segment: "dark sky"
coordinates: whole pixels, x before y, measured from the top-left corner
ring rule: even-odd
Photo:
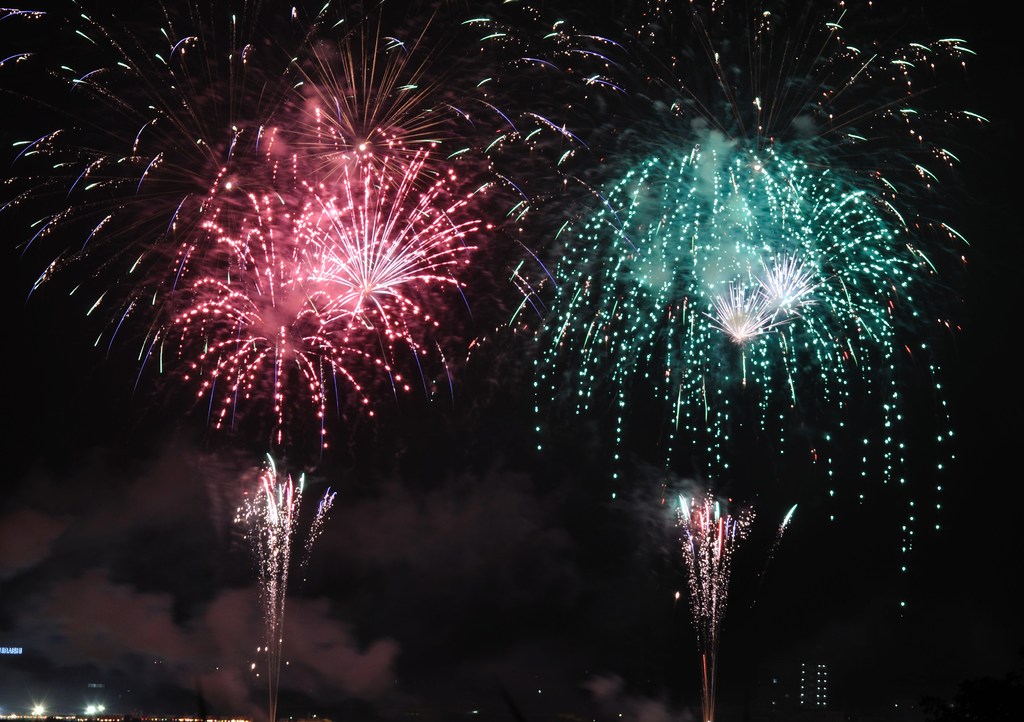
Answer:
[[[338,441],[339,450],[310,470],[295,560],[304,559],[302,540],[317,499],[330,487],[338,496],[305,566],[295,565],[287,599],[279,714],[389,720],[415,709],[426,719],[454,719],[475,709],[495,720],[545,720],[562,711],[587,719],[683,722],[699,704],[698,658],[684,577],[659,476],[642,457],[614,500],[596,449],[605,443],[600,420],[582,419],[543,454],[535,454],[527,370],[499,357],[516,351],[512,342],[457,379],[455,397],[442,404],[407,402]],[[134,361],[93,347],[94,330],[58,297],[24,302],[31,277],[6,229],[9,324],[4,346],[7,384],[4,493],[0,503],[0,646],[21,648],[22,654],[0,656],[0,713],[21,712],[37,701],[54,711],[76,713],[95,698],[113,712],[265,716],[267,690],[257,649],[263,642],[254,567],[234,515],[263,458],[258,442],[207,434],[200,418],[134,390]],[[907,497],[888,487],[868,485],[866,502],[828,501],[816,480],[766,478],[742,488],[758,513],[751,536],[737,552],[720,645],[719,703],[724,714],[758,710],[773,679],[795,695],[801,662],[828,664],[832,708],[885,719],[918,720],[912,708],[925,696],[952,697],[961,681],[1022,670],[1020,485],[1015,465],[1019,402],[1012,320],[1019,256],[1014,175],[1019,153],[1010,103],[1018,61],[1011,51],[1011,25],[998,10],[945,1],[933,9],[936,27],[965,36],[978,54],[969,71],[970,100],[993,121],[959,148],[962,177],[952,207],[969,240],[964,324],[945,349],[957,458],[943,478],[942,531],[932,532],[928,513],[909,556],[898,550]],[[802,503],[772,554],[778,523],[797,500]],[[931,503],[933,480],[913,479]],[[673,486],[700,485],[680,472]]]

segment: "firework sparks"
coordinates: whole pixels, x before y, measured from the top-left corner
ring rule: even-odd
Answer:
[[[127,285],[129,302],[161,293],[164,267],[186,235],[200,231],[212,196],[222,194],[237,178],[264,178],[278,159],[268,157],[264,143],[272,126],[270,120],[291,95],[287,71],[290,53],[282,46],[266,47],[256,41],[257,20],[212,5],[205,11],[159,13],[151,24],[134,15],[121,19],[98,7],[65,15],[58,10],[37,14],[18,42],[41,42],[21,65],[32,83],[33,94],[21,98],[27,116],[42,125],[56,128],[18,145],[17,177],[8,179],[13,195],[3,207],[6,213],[25,207],[35,229],[24,250],[64,242],[65,248],[46,268],[35,288],[54,280],[61,270],[84,266],[98,275],[101,287],[81,286],[79,293],[91,293],[91,310],[116,303],[112,285]],[[264,18],[279,27],[281,41],[301,28],[286,18]],[[80,65],[50,55],[51,48],[68,49]]]
[[[770,330],[773,325],[773,315],[768,307],[768,300],[755,289],[751,290],[741,285],[730,285],[726,296],[717,296],[712,299],[714,310],[711,321],[713,326],[722,331],[737,344],[742,344]]]
[[[18,42],[45,37],[50,47],[68,47],[82,67],[60,62],[52,69],[50,54],[36,48],[10,64],[12,87],[41,75],[56,82],[32,87],[45,111],[35,119],[56,128],[20,145],[4,211],[31,225],[24,255],[44,254],[44,269],[31,290],[35,294],[69,272],[77,275],[72,291],[103,324],[95,342],[110,349],[118,339],[139,341],[140,373],[178,371],[170,362],[183,358],[214,427],[236,429],[243,408],[265,399],[272,428],[256,431],[277,450],[296,440],[286,438],[294,404],[306,399],[316,421],[300,423],[325,449],[328,401],[335,398],[339,416],[350,402],[368,409],[379,373],[399,392],[420,376],[429,395],[438,376],[450,385],[448,361],[460,354],[446,345],[464,335],[447,322],[465,305],[466,263],[477,246],[468,239],[484,224],[472,218],[467,205],[487,189],[481,156],[467,152],[479,144],[456,131],[474,127],[451,102],[471,81],[436,38],[446,28],[430,19],[408,40],[386,33],[383,8],[366,16],[329,2],[311,17],[290,5],[228,4],[116,15],[97,7],[93,13],[8,13],[3,21],[37,28]]]
[[[238,521],[247,525],[258,570],[259,594],[264,620],[264,636],[269,698],[268,721],[276,720],[277,695],[280,676],[284,633],[285,606],[291,562],[291,551],[298,524],[305,477],[300,477],[297,485],[290,475],[283,475],[278,472],[272,458],[268,457],[268,462],[259,475],[257,490],[239,511]],[[336,496],[328,490],[320,501],[306,549],[308,554],[310,546],[319,534],[325,517]]]
[[[680,495],[676,521],[682,530],[681,550],[688,574],[692,619],[697,636],[701,660],[703,721],[712,722],[715,714],[715,691],[718,654],[719,633],[727,606],[732,557],[739,542],[746,538],[754,518],[754,510],[746,509],[733,516],[709,493],[701,499],[686,499]]]
[[[447,376],[442,343],[445,339],[444,317],[432,313],[462,303],[460,278],[475,248],[467,242],[483,225],[465,213],[468,199],[452,192],[453,176],[435,178],[424,170],[430,153],[421,150],[396,178],[392,168],[363,165],[344,171],[342,183],[313,187],[299,182],[288,195],[249,195],[246,212],[236,204],[204,222],[213,243],[200,260],[193,259],[191,247],[183,249],[177,273],[180,290],[170,297],[176,313],[152,346],[154,354],[169,345],[192,368],[185,378],[197,382],[199,398],[209,398],[213,425],[235,427],[236,417],[248,403],[257,408],[256,418],[272,418],[271,442],[275,448],[297,439],[285,439],[288,412],[303,405],[312,410],[312,423],[294,422],[299,430],[314,426],[322,448],[327,448],[327,402],[332,396],[342,408],[353,398],[361,408],[372,406],[367,388],[384,376],[395,390],[410,391],[410,383],[402,372],[404,348],[430,394],[437,375]],[[451,290],[457,302],[441,302],[446,290]],[[439,370],[429,377],[432,358]],[[424,174],[432,180],[424,189]]]
[[[783,517],[766,557],[765,565],[759,576],[758,583],[758,589],[754,596],[751,606],[752,607],[756,604],[760,590],[766,576],[769,566],[773,560],[782,540],[784,534],[793,518],[798,505],[794,504]]]
[[[205,221],[225,199],[225,190],[240,182],[275,187],[277,173],[299,162],[302,177],[328,183],[352,164],[421,164],[420,152],[445,142],[448,155],[464,153],[466,141],[447,119],[464,117],[442,100],[456,93],[454,63],[447,57],[443,68],[425,29],[412,41],[385,35],[380,16],[348,15],[340,5],[328,3],[310,18],[296,7],[274,3],[237,7],[230,2],[207,7],[196,4],[121,18],[100,7],[67,13],[10,11],[3,18],[31,50],[12,54],[10,84],[31,83],[32,94],[13,92],[35,123],[56,126],[15,144],[18,175],[7,180],[13,191],[3,210],[27,206],[45,214],[31,219],[32,233],[26,248],[59,234],[75,239],[40,279],[50,281],[58,268],[89,260],[88,269],[126,274],[133,287],[153,281],[149,272],[173,258],[185,235],[201,232]],[[47,54],[54,47],[67,48],[84,66],[74,67]],[[133,297],[147,298],[155,289],[146,287]]]
[[[422,164],[421,150],[445,145],[449,158],[463,155],[469,148],[465,131],[470,120],[455,104],[464,100],[465,90],[452,59],[449,31],[432,13],[410,39],[387,34],[381,17],[349,19],[353,26],[339,41],[316,38],[298,64],[303,105],[296,118],[293,144],[325,183],[356,162],[389,169],[395,175],[405,174],[404,164]]]
[[[600,45],[615,60],[603,66],[616,90],[603,96],[614,111],[588,135],[591,151],[608,159],[593,178],[599,202],[560,227],[552,267],[549,312],[539,333],[538,410],[558,406],[576,414],[612,409],[615,449],[622,449],[628,434],[655,437],[664,464],[702,465],[712,478],[727,473],[751,433],[784,453],[799,441],[803,458],[824,466],[834,493],[843,467],[906,484],[905,365],[926,371],[930,388],[941,395],[942,379],[932,335],[955,327],[941,274],[959,268],[963,239],[949,224],[935,219],[939,178],[949,173],[957,158],[942,144],[954,128],[985,122],[971,111],[928,108],[920,102],[939,69],[960,68],[973,53],[956,38],[889,46],[868,36],[862,49],[855,46],[857,12],[843,3],[833,11],[811,2],[786,9],[771,3],[648,3],[642,17],[624,19],[629,38]],[[833,440],[849,436],[854,408],[876,432],[857,440],[872,451],[845,465]],[[653,399],[661,408],[658,434],[636,431],[637,410]],[[945,399],[937,397],[937,443],[945,447],[952,435]],[[905,529],[904,548],[912,547],[912,512]],[[679,458],[683,440],[696,458]],[[953,455],[943,447],[937,472]]]
[[[547,328],[546,367],[576,366],[578,412],[588,409],[593,395],[590,379],[609,379],[624,417],[637,377],[648,374],[670,408],[678,430],[697,440],[709,429],[715,457],[738,423],[727,401],[741,388],[760,393],[761,426],[768,429],[778,409],[808,405],[810,399],[842,406],[860,387],[854,382],[892,384],[902,348],[894,306],[910,307],[911,320],[918,314],[913,305],[920,280],[931,269],[918,254],[901,243],[889,221],[860,189],[840,186],[832,173],[815,171],[801,161],[771,154],[759,173],[748,174],[744,155],[702,146],[683,159],[652,157],[608,191],[609,207],[598,213],[581,228],[558,271],[565,283],[555,297],[560,313]],[[596,251],[603,263],[590,263]]]

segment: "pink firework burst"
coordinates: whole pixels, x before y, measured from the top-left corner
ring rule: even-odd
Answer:
[[[459,333],[444,326],[454,304],[464,304],[461,276],[476,247],[469,242],[483,227],[466,208],[474,194],[457,194],[454,173],[437,176],[429,167],[430,153],[420,150],[411,162],[394,168],[368,163],[355,163],[332,185],[290,182],[288,190],[225,194],[202,225],[208,238],[201,253],[183,247],[177,270],[179,281],[171,305],[176,311],[160,333],[160,348],[172,347],[187,364],[186,379],[197,384],[197,397],[208,399],[210,420],[214,428],[234,428],[246,416],[265,426],[275,447],[288,443],[287,434],[316,426],[321,448],[327,448],[327,405],[332,396],[339,411],[355,405],[373,415],[372,389],[383,383],[397,393],[411,390],[410,378],[418,376],[427,390],[448,373],[444,344]]]

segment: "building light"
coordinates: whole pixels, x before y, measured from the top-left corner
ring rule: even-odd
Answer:
[[[808,663],[801,663],[800,682],[800,699],[799,704],[802,706],[827,707],[828,691],[828,682],[827,665],[823,663],[816,664],[812,673],[808,668]],[[809,701],[813,698],[813,702]]]

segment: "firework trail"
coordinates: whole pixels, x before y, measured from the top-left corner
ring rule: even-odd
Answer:
[[[767,554],[765,565],[760,574],[758,580],[758,589],[755,593],[751,608],[755,605],[759,597],[759,593],[764,581],[769,566],[774,558],[782,539],[784,533],[788,527],[794,515],[798,505],[794,504],[786,513],[778,528],[775,536]]]
[[[748,451],[752,436],[781,453],[794,449],[815,464],[823,464],[832,489],[851,476],[878,473],[887,482],[906,483],[905,367],[926,371],[938,419],[937,444],[946,445],[952,435],[933,335],[957,329],[944,276],[960,268],[964,239],[936,215],[941,207],[940,176],[953,177],[956,156],[941,143],[958,129],[984,121],[968,110],[948,110],[925,102],[941,70],[959,71],[972,52],[958,38],[891,45],[872,34],[871,9],[830,8],[814,3],[655,3],[623,23],[632,32],[601,47],[623,49],[607,67],[607,99],[624,98],[588,136],[593,151],[607,158],[594,181],[601,198],[587,213],[568,219],[555,236],[549,316],[538,333],[538,408],[611,414],[617,451],[631,438],[652,439],[665,464],[697,465],[714,478],[730,472],[732,461]],[[845,441],[862,425],[869,429],[855,458],[840,457]],[[912,543],[914,510],[910,510],[903,546]],[[658,421],[638,429],[636,420],[653,416]],[[953,453],[943,448],[935,472]]]
[[[239,509],[238,521],[247,525],[258,570],[260,599],[264,620],[264,634],[269,698],[268,721],[276,720],[277,698],[281,667],[281,654],[283,645],[285,608],[292,546],[298,522],[305,477],[300,477],[297,486],[290,475],[281,475],[269,455],[268,462],[258,477],[258,485],[252,497]],[[307,552],[322,528],[323,521],[336,496],[328,490],[320,501],[309,540],[306,546]]]
[[[336,492],[332,492],[329,488],[319,502],[312,522],[310,528],[304,548],[305,552],[301,562],[303,568],[307,567],[311,556],[313,545],[322,534],[327,515],[333,505],[336,496]]]
[[[678,497],[677,522],[682,531],[681,548],[688,575],[692,619],[701,656],[702,692],[702,720],[712,722],[715,714],[715,692],[719,635],[728,600],[732,556],[739,542],[746,538],[754,518],[754,511],[746,508],[734,516],[722,508],[722,503],[707,494],[701,499]]]
[[[784,533],[788,527],[794,515],[798,505],[794,504],[787,512],[779,526],[774,540],[770,548],[768,556],[770,562],[782,539]]]

